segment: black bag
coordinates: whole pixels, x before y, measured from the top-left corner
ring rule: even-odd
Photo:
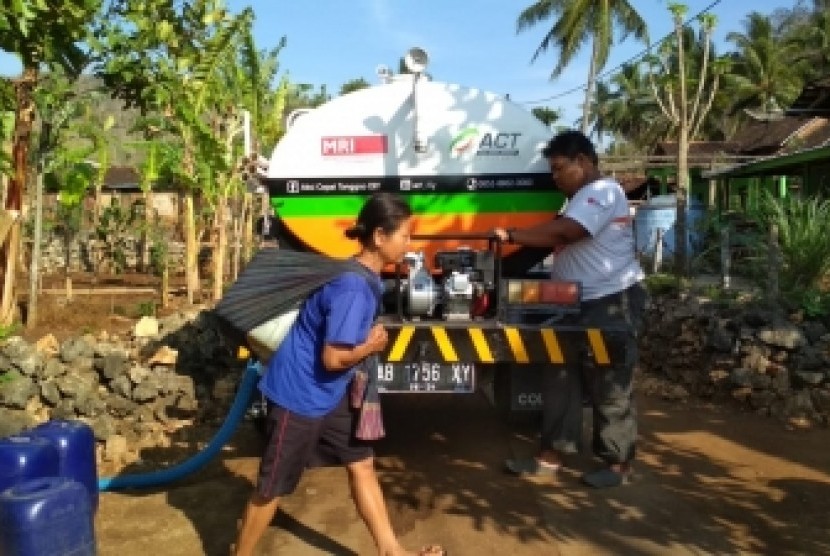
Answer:
[[[266,248],[258,251],[237,279],[229,288],[214,308],[214,312],[220,323],[220,330],[232,349],[243,345],[265,363],[282,340],[296,316],[301,304],[310,294],[345,272],[355,272],[367,278],[374,289],[374,277],[370,271],[353,259],[336,259],[318,254],[270,248]]]

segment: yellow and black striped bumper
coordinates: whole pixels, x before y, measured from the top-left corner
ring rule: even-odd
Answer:
[[[609,349],[606,331],[594,328],[554,328],[495,326],[491,327],[416,325],[386,325],[389,336],[388,351],[381,357],[387,362],[431,361],[449,363],[461,362],[529,364],[534,363],[564,364],[589,355],[597,365],[605,366],[612,364],[613,350]]]

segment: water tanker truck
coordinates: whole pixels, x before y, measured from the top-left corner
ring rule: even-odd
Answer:
[[[338,97],[317,108],[290,115],[286,134],[272,153],[264,182],[282,225],[282,244],[341,258],[355,254],[355,244],[342,234],[352,224],[367,195],[377,191],[392,191],[406,198],[414,211],[415,235],[404,265],[384,272],[385,288],[382,318],[391,339],[376,372],[381,392],[473,392],[478,385],[485,386],[503,407],[513,410],[539,409],[538,369],[542,365],[560,365],[575,357],[591,357],[597,365],[608,365],[610,356],[603,341],[603,331],[556,325],[561,315],[579,310],[579,284],[551,282],[542,265],[549,253],[500,244],[487,235],[494,227],[527,226],[554,218],[564,199],[555,189],[541,151],[551,134],[548,128],[526,110],[502,96],[469,87],[432,80],[423,72],[426,56],[421,49],[411,49],[406,58],[414,73],[385,77],[380,84]]]

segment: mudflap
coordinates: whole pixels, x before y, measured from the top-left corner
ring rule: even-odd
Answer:
[[[493,365],[493,401],[494,405],[501,415],[509,422],[514,422],[535,420],[540,416],[542,407],[542,386],[540,370],[540,365],[524,364],[501,363]]]

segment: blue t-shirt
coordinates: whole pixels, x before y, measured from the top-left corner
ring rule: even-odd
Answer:
[[[259,383],[259,389],[269,400],[295,413],[309,417],[320,417],[334,409],[344,395],[354,372],[354,368],[343,371],[330,371],[325,368],[322,361],[324,344],[334,344],[353,347],[364,342],[372,325],[377,305],[377,298],[366,277],[354,272],[346,272],[316,291],[306,299],[295,322],[269,363],[267,371]],[[380,290],[380,277],[371,277],[378,282],[376,286]]]

